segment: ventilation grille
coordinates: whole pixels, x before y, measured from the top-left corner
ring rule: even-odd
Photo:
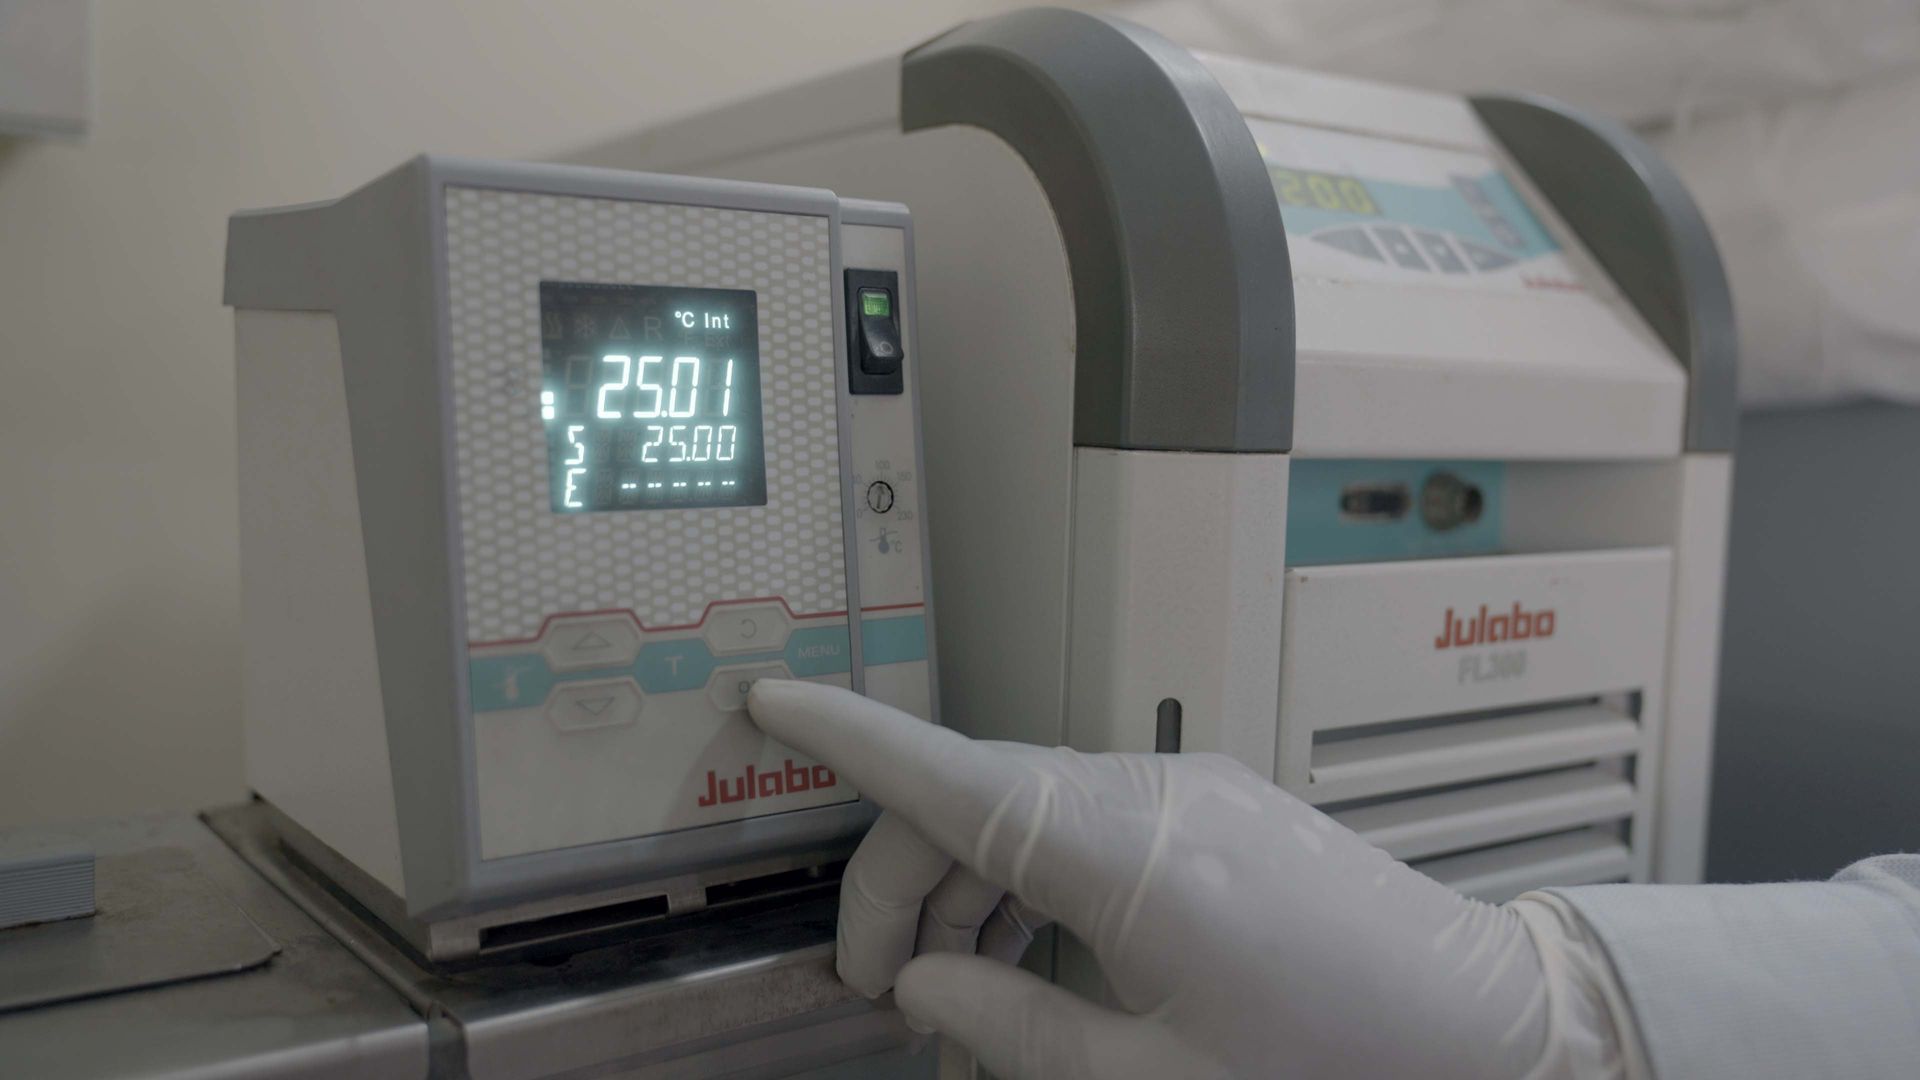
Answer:
[[[1469,895],[1500,902],[1534,887],[1629,880],[1636,865],[1634,821],[1643,802],[1634,777],[1642,738],[1637,693],[1627,693],[1315,733],[1306,798],[1381,849]]]

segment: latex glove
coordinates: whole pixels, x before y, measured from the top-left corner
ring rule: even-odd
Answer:
[[[871,997],[891,989],[907,1019],[960,1041],[991,1071],[1010,1080],[1071,1077],[1311,1076],[1508,1078],[1570,1071],[1557,1052],[1548,978],[1527,927],[1508,909],[1470,901],[1398,862],[1233,760],[1217,755],[1088,754],[1019,744],[977,742],[849,692],[815,684],[762,680],[750,691],[749,710],[765,732],[831,767],[884,811],[845,871],[839,927],[838,972],[850,986]],[[1044,918],[1056,921],[1093,949],[1119,1008],[1095,1005],[1010,964]]]

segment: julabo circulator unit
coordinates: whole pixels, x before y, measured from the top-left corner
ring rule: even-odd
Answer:
[[[770,896],[845,858],[875,811],[829,769],[765,739],[744,714],[745,691],[757,677],[793,677],[847,686],[931,720],[933,714],[908,214],[900,206],[844,201],[824,190],[423,157],[335,202],[236,215],[228,238],[227,301],[236,309],[247,776],[293,849],[433,960],[468,957],[593,925],[591,911],[618,925]]]

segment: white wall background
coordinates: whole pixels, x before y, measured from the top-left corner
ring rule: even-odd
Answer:
[[[243,796],[238,709],[237,572],[231,318],[220,302],[225,218],[232,210],[335,197],[418,151],[535,158],[865,56],[900,51],[966,17],[1016,4],[1008,0],[741,2],[355,0],[254,2],[99,0],[94,10],[92,131],[83,143],[0,141],[0,825],[204,806]]]

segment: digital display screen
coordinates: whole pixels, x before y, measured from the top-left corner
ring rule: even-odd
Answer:
[[[1365,215],[1377,215],[1381,213],[1365,184],[1356,177],[1290,168],[1269,164],[1269,174],[1278,199],[1284,205],[1307,207]]]
[[[765,505],[766,495],[756,296],[752,291],[664,286],[541,282],[543,378],[539,404],[546,435],[552,511],[560,513]]]

